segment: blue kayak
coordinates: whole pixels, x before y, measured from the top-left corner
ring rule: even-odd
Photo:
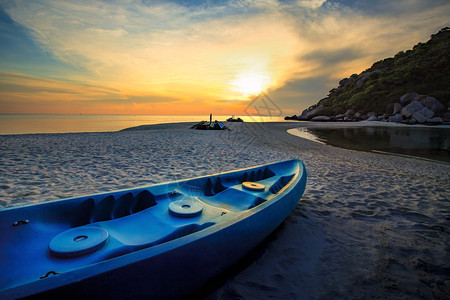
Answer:
[[[0,299],[11,299],[32,296],[41,297],[138,298],[166,299],[179,298],[190,294],[237,261],[257,245],[281,223],[295,207],[304,192],[306,184],[306,173],[303,163],[297,159],[185,180],[100,194],[71,198],[0,210]]]

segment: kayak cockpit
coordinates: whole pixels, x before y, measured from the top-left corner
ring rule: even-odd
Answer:
[[[291,182],[295,175],[294,170],[286,175],[278,175],[269,166],[248,172],[243,172],[234,176],[221,176],[195,179],[187,181],[176,189],[183,193],[193,195],[203,202],[213,206],[220,207],[235,212],[244,211],[255,207],[273,198],[277,195]]]
[[[71,224],[74,227],[102,221],[106,221],[121,218],[141,211],[153,206],[158,205],[153,194],[147,190],[143,190],[134,196],[131,192],[122,195],[116,199],[113,195],[109,195],[102,199],[98,200],[99,199],[89,198],[84,200],[74,209],[73,214],[74,218]]]

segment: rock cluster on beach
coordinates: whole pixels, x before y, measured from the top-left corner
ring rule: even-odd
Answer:
[[[324,105],[314,106],[304,110],[300,116],[293,116],[284,118],[287,120],[312,121],[326,122],[331,121],[349,122],[362,121],[374,121],[391,122],[409,124],[450,124],[450,112],[447,112],[443,104],[433,97],[412,92],[404,95],[400,97],[398,102],[387,104],[384,114],[378,114],[373,111],[366,113],[362,113],[349,108],[345,113],[334,115],[322,115],[321,112],[324,108]]]

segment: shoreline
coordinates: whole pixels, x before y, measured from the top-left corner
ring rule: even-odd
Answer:
[[[347,122],[343,121],[303,121],[287,120],[293,123],[302,124],[308,124],[305,126],[318,127],[372,127],[370,126],[377,127],[391,127],[412,128],[450,128],[450,124],[408,124],[391,122],[375,121],[367,121],[367,120]],[[298,127],[304,127],[303,125]]]
[[[450,259],[448,251],[450,220],[450,166],[446,164],[360,151],[348,150],[320,144],[288,134],[286,129],[299,127],[299,123],[285,122],[255,123],[230,123],[231,131],[209,131],[191,130],[182,123],[150,126],[147,130],[134,130],[105,133],[48,134],[0,136],[2,153],[1,164],[0,208],[58,199],[73,196],[194,177],[292,158],[301,159],[305,164],[308,175],[306,191],[296,208],[277,231],[264,243],[250,260],[236,267],[238,271],[225,278],[211,289],[204,289],[203,299],[213,300],[220,299],[315,298],[444,298],[450,293],[449,280]]]
[[[289,129],[312,127],[310,128],[343,128],[366,127],[388,127],[392,128],[396,127],[401,128],[435,128],[450,129],[450,125],[445,125],[407,124],[376,121],[366,121],[344,122],[321,122],[303,121],[288,120],[284,121],[267,121],[261,122],[257,121],[251,122],[244,122],[247,124],[251,123],[260,124],[289,124],[293,127]],[[150,124],[146,124],[122,128],[114,130],[100,131],[84,131],[62,132],[47,132],[25,133],[0,133],[0,137],[13,136],[38,135],[50,135],[73,134],[102,134],[115,133],[127,131],[136,131],[153,130],[158,127],[163,126],[169,126],[173,125],[177,126],[187,126],[195,124],[195,121],[187,121],[183,122],[169,122]],[[235,124],[232,122],[220,121],[229,124]],[[77,115],[69,115],[73,117]]]

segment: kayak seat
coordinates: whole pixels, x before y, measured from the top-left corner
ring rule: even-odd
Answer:
[[[222,183],[221,178],[219,177],[217,177],[214,182],[214,184],[210,178],[207,179],[204,186],[204,192],[205,196],[213,196],[225,190],[226,188]]]
[[[255,199],[254,202],[247,208],[249,209],[253,208],[265,202],[266,200],[260,197],[259,197]]]
[[[100,201],[94,208],[93,212],[92,213],[90,222],[92,223],[102,221],[112,220],[112,212],[115,201],[114,195],[110,195]]]
[[[158,203],[155,201],[155,197],[153,194],[146,190],[145,190],[141,192],[134,198],[133,206],[132,204],[131,210],[131,214],[139,212],[148,208],[156,205]]]
[[[228,177],[225,178],[225,185],[222,181],[221,177],[217,177],[214,179],[208,178],[205,183],[203,187],[204,195],[207,196],[213,196],[217,194],[222,192],[234,184],[236,184],[232,178]],[[238,183],[242,183],[247,181],[254,182],[264,180],[272,177],[276,175],[270,168],[267,167],[263,168],[259,168],[257,171],[245,172],[240,176],[236,178]]]
[[[113,207],[112,215],[112,219],[123,217],[128,215],[132,213],[131,211],[131,207],[130,207],[134,197],[133,197],[132,193],[128,193],[124,195],[117,199]]]
[[[95,202],[93,198],[89,198],[80,203],[72,212],[73,219],[71,223],[71,227],[77,227],[88,224],[90,223],[92,212],[95,206]]]
[[[73,220],[71,223],[72,228],[92,223],[120,218],[142,211],[157,204],[154,195],[147,190],[143,190],[135,196],[130,192],[123,195],[117,199],[112,195],[107,196],[96,203],[95,198],[90,198],[80,203],[73,213]]]
[[[196,223],[185,224],[178,222],[170,222],[170,219],[162,219],[158,217],[159,212],[155,211],[151,212],[150,211],[142,214],[138,214],[125,218],[103,222],[98,225],[109,233],[111,244],[107,247],[112,247],[113,239],[119,242],[108,256],[110,258],[118,255],[117,253],[124,253],[127,251],[135,251],[156,245],[187,235],[201,230],[215,224],[214,222],[206,222],[202,224]],[[79,228],[87,228],[93,225],[88,225]]]
[[[261,168],[256,171],[251,171],[250,173],[246,172],[244,172],[240,178],[240,183],[248,181],[252,182],[257,181],[264,180],[272,177],[276,175],[275,174],[270,168],[266,167],[263,169]]]
[[[108,228],[108,232],[112,235],[112,240],[117,240],[114,248],[107,249],[101,254],[99,256],[102,260],[109,259],[129,253],[158,245],[202,230],[216,224],[213,222],[207,222],[203,224],[189,224],[177,228],[164,226],[156,224],[150,232],[146,231],[148,229],[144,226],[134,226],[132,227],[134,234],[130,234],[130,231],[122,230],[122,225],[115,228]]]
[[[266,200],[252,193],[243,191],[240,189],[234,188],[230,188],[217,195],[213,197],[207,197],[200,199],[209,205],[222,208],[233,211],[242,211],[256,206],[260,204]]]
[[[290,174],[292,175],[283,176],[278,179],[269,189],[269,190],[272,194],[276,194],[282,189],[291,181],[294,176],[294,174]]]
[[[149,191],[145,190],[134,197],[132,193],[128,193],[124,195],[117,199],[114,205],[112,215],[112,219],[123,217],[131,214],[136,213],[153,206],[157,204],[153,195]]]

